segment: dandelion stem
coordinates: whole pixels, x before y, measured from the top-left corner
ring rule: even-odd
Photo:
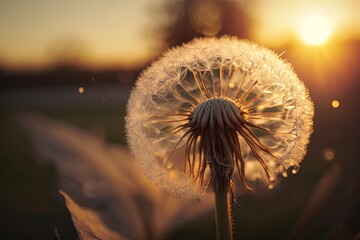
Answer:
[[[216,210],[215,208],[216,228],[217,240],[232,240],[232,224],[231,211],[231,207],[229,199],[229,194],[227,190],[219,190],[214,192],[215,194],[215,204]]]

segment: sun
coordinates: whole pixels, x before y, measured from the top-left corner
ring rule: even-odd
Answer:
[[[300,26],[300,36],[302,40],[305,44],[312,45],[319,45],[324,43],[330,38],[331,32],[331,26],[329,22],[325,17],[318,15],[307,16],[301,23]]]

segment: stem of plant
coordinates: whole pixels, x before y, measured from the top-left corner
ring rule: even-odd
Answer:
[[[219,190],[213,193],[215,193],[215,206],[216,228],[217,240],[232,240],[232,224],[231,211],[231,207],[229,199],[229,195],[227,190],[226,190],[221,191]]]

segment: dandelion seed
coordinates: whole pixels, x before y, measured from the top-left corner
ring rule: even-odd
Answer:
[[[103,103],[104,103],[112,97],[113,97],[113,94],[110,94],[110,95],[103,99],[102,102]]]
[[[250,42],[228,37],[218,38],[197,39],[180,47],[172,49],[150,67],[142,73],[128,102],[128,115],[126,121],[128,143],[136,158],[137,163],[148,177],[166,191],[179,197],[200,199],[209,185],[215,191],[227,190],[234,194],[236,177],[240,180],[243,187],[253,190],[248,181],[261,179],[271,189],[276,175],[286,176],[286,171],[291,165],[296,172],[305,154],[312,130],[313,105],[303,84],[293,71],[291,66],[283,61],[274,52]],[[183,156],[183,161],[175,161],[179,155]],[[177,173],[174,181],[173,173]]]

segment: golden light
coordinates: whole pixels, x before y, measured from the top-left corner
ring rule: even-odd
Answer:
[[[340,104],[341,103],[337,100],[333,100],[332,103],[332,107],[334,108],[338,108]]]
[[[85,90],[84,87],[79,87],[78,90],[79,93],[82,94],[83,94]]]
[[[307,16],[301,23],[300,28],[300,35],[305,44],[312,45],[319,45],[325,43],[329,38],[331,34],[331,27],[329,22],[325,17],[318,15]]]

